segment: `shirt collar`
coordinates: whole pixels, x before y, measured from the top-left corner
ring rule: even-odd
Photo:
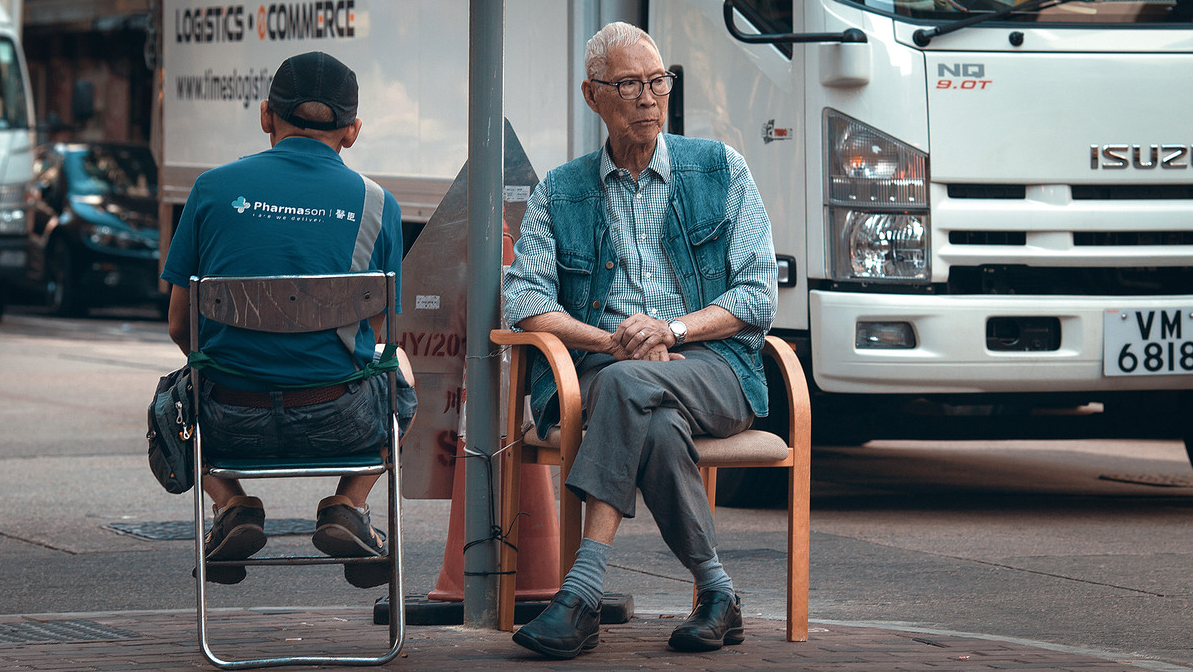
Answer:
[[[273,149],[277,151],[319,155],[321,156],[332,157],[342,162],[342,158],[337,152],[324,142],[310,138],[299,136],[290,136],[279,141],[274,145]]]
[[[670,167],[669,152],[665,140],[665,134],[659,134],[657,139],[655,152],[646,169],[657,174],[664,183],[668,183],[670,179]],[[600,174],[603,182],[608,180],[609,176],[620,169],[614,164],[609,151],[608,142],[603,145],[600,163]]]

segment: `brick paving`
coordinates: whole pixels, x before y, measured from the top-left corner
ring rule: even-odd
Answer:
[[[857,672],[911,671],[958,672],[999,670],[1036,671],[1115,672],[1180,668],[1136,661],[1118,661],[1085,653],[1057,650],[997,639],[830,624],[813,624],[808,643],[784,642],[782,622],[747,618],[747,642],[705,654],[677,653],[666,648],[666,638],[679,621],[675,616],[638,615],[626,624],[602,626],[601,644],[592,652],[569,661],[545,660],[513,644],[508,633],[451,626],[409,626],[402,654],[386,668],[423,672],[454,672],[520,670],[566,671],[677,670],[692,672],[732,670],[803,670]],[[198,651],[195,617],[192,612],[119,612],[115,613],[25,616],[0,616],[0,670],[93,671],[158,671],[214,669]],[[322,609],[236,610],[218,611],[210,622],[214,651],[228,657],[300,653],[370,655],[385,648],[388,627],[373,625],[371,610]],[[323,671],[360,668],[320,667]]]

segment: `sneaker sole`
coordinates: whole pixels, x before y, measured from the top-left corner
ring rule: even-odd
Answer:
[[[351,529],[339,524],[326,524],[318,528],[312,538],[312,542],[318,550],[329,556],[342,557],[380,557],[384,554],[360,539]],[[359,588],[371,588],[386,584],[392,579],[392,573],[389,566],[377,564],[350,564],[344,566],[345,579],[353,586]]]
[[[345,579],[353,586],[359,588],[371,588],[387,584],[393,578],[389,564],[371,564],[345,565],[344,570]]]
[[[233,528],[219,545],[207,554],[207,560],[237,560],[249,558],[264,547],[268,541],[261,525],[244,524]]]
[[[232,567],[216,567],[208,568],[206,572],[206,578],[207,582],[229,585],[240,583],[246,578],[247,574],[245,567],[241,566],[236,566]],[[197,577],[197,569],[192,569],[192,578]]]
[[[375,557],[383,555],[384,553],[366,543],[347,527],[337,524],[326,524],[318,528],[312,537],[313,544],[320,551],[329,556],[352,557]]]

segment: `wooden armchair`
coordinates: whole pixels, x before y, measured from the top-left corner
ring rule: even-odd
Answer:
[[[582,437],[582,419],[578,379],[572,360],[562,341],[549,333],[494,330],[490,336],[495,345],[510,346],[510,381],[507,422],[507,450],[502,453],[501,528],[510,531],[510,543],[517,546],[517,528],[513,523],[519,509],[520,467],[521,463],[559,465],[561,483],[565,481]],[[799,362],[790,346],[774,336],[766,337],[765,353],[774,360],[780,375],[768,381],[772,387],[786,389],[788,425],[785,438],[769,431],[752,429],[724,439],[697,436],[695,442],[701,457],[699,463],[710,505],[715,509],[716,475],[719,467],[771,467],[788,469],[787,614],[787,641],[807,641],[808,613],[810,460],[810,407],[806,381]],[[528,392],[529,347],[543,354],[551,365],[560,394],[561,422],[541,441],[532,425],[524,422],[525,396]],[[582,538],[581,501],[565,487],[560,490],[560,581],[571,567]],[[513,629],[515,575],[502,573],[499,590],[499,627],[507,631]],[[508,545],[502,548],[499,571],[512,572],[517,565],[516,550]]]

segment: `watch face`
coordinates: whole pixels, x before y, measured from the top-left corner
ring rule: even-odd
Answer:
[[[669,326],[678,343],[682,343],[685,339],[687,330],[685,324],[677,320],[669,322]]]

